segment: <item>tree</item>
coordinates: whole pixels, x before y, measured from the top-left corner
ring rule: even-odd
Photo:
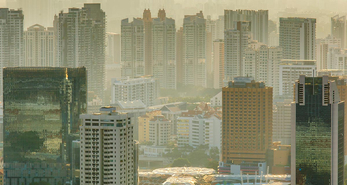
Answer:
[[[179,159],[175,159],[172,164],[171,167],[187,167],[191,166],[191,164],[188,159],[184,158],[177,158]]]
[[[209,152],[209,154],[210,158],[214,160],[218,160],[219,158],[219,151],[218,147],[212,147]]]
[[[207,168],[211,168],[217,171],[218,171],[219,162],[215,160],[212,160],[208,162],[206,166]]]

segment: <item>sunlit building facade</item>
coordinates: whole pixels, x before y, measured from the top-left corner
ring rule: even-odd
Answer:
[[[68,153],[69,139],[69,135],[79,131],[79,115],[86,112],[87,106],[86,100],[87,96],[86,72],[86,68],[43,68],[35,67],[25,68],[15,67],[13,68],[4,68],[4,128],[4,167],[6,184],[11,185],[28,185],[33,182],[39,182],[43,181],[53,184],[65,183],[70,177],[69,168],[70,159]]]

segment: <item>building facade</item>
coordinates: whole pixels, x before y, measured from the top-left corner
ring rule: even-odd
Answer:
[[[336,185],[344,183],[344,106],[344,102],[340,102],[339,93],[335,82],[329,80],[328,76],[318,77],[308,77],[301,75],[299,79],[295,83],[295,101],[292,105],[292,139],[291,143],[292,148],[291,155],[291,184],[332,184]]]
[[[334,15],[336,16],[331,17],[331,36],[334,37],[335,37],[341,41],[341,48],[345,48],[346,46],[346,16],[341,16],[341,17],[338,15]]]
[[[316,60],[316,48],[315,50],[316,44],[316,19],[312,18],[302,18],[291,17],[287,18],[280,18],[279,35],[279,45],[283,50],[283,59],[309,60]]]
[[[218,89],[222,88],[224,84],[224,56],[225,52],[224,44],[224,40],[215,40],[213,43],[213,88]]]
[[[24,31],[23,40],[24,38],[24,65],[30,67],[58,67],[56,61],[55,50],[56,46],[55,33],[53,28],[46,28],[40,25],[36,24],[28,28],[27,31]]]
[[[106,63],[109,64],[120,64],[121,50],[121,35],[117,33],[108,32],[107,34],[106,32]]]
[[[182,67],[183,71],[183,85],[192,85],[206,87],[207,85],[206,59],[206,53],[205,55],[206,49],[206,20],[205,20],[202,12],[195,15],[186,15],[184,19],[183,28],[183,49],[184,47],[183,56],[183,63]]]
[[[292,99],[286,99],[282,101],[280,101],[275,103],[273,113],[273,142],[281,142],[281,144],[286,145],[290,145],[291,143],[291,107]]]
[[[171,129],[173,128],[171,120],[169,120],[162,115],[156,115],[158,116],[154,116],[149,122],[149,141],[155,146],[162,146],[168,144],[170,140],[171,136]]]
[[[8,133],[4,136],[4,167],[6,184],[11,185],[15,185],[19,184],[28,185],[33,182],[45,181],[51,184],[57,184],[66,182],[70,177],[69,171],[71,160],[69,154],[70,149],[69,136],[79,131],[79,115],[86,112],[87,108],[87,76],[85,68],[54,68],[30,67],[26,68],[14,67],[12,68],[4,68],[4,133]]]
[[[141,144],[142,143],[150,142],[150,120],[152,120],[155,116],[159,116],[161,115],[161,111],[157,110],[156,111],[152,111],[148,112],[143,115],[139,117],[138,118],[138,140]]]
[[[122,101],[129,102],[137,100],[141,100],[146,106],[150,106],[154,105],[154,101],[158,98],[158,81],[151,77],[139,77],[141,78],[136,78],[132,79],[128,78],[127,80],[117,81],[116,79],[113,83],[112,96],[112,102],[114,103],[118,101]]]
[[[116,112],[115,108],[111,107],[104,107],[100,109],[100,113],[81,115],[82,125],[80,128],[81,145],[80,149],[81,157],[80,163],[81,167],[81,171],[80,184],[90,185],[95,184],[100,184],[129,185],[137,184],[137,171],[138,169],[136,160],[138,154],[136,150],[137,148],[133,138],[133,126],[131,123],[130,117],[126,114],[121,114]]]
[[[253,10],[224,10],[224,14],[225,30],[234,29],[236,29],[234,22],[241,21],[247,21],[251,23],[251,27],[252,39],[253,39],[265,44],[268,44],[268,10],[257,10],[259,11]]]
[[[273,101],[272,87],[268,87],[262,82],[256,82],[248,77],[237,77],[234,81],[230,82],[228,86],[222,89],[223,105],[222,137],[221,160],[224,163],[240,164],[246,162],[256,163],[265,161],[266,153],[267,149],[272,145],[272,124],[273,115],[272,111]]]

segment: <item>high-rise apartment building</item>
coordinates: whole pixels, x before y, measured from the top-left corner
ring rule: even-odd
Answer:
[[[145,69],[145,75],[151,75],[153,74],[152,53],[153,46],[152,43],[152,33],[153,19],[151,15],[151,11],[149,9],[145,9],[143,13],[144,32],[144,41],[145,45],[144,52],[145,59],[144,57]]]
[[[283,50],[283,59],[307,60],[315,60],[316,54],[316,48],[315,50],[316,44],[316,19],[312,18],[304,18],[291,17],[287,18],[280,18],[279,35],[279,45]]]
[[[341,49],[341,40],[337,38],[330,35],[323,39],[317,39],[316,42],[316,56],[317,66],[317,70],[327,69],[331,69],[331,63],[329,60],[328,52],[332,50],[332,48],[337,48]]]
[[[145,46],[144,21],[139,18],[134,18],[132,22],[129,22],[128,18],[122,20],[121,25],[121,57],[122,73],[122,77],[132,77],[143,76],[145,73]]]
[[[337,15],[334,15],[336,16],[331,17],[331,36],[341,40],[341,47],[344,48],[346,47],[346,16],[339,17],[341,16]]]
[[[336,69],[340,70],[345,71],[347,70],[347,50],[345,49],[342,50],[342,49],[335,47],[330,47],[332,48],[328,48],[327,59],[327,69]]]
[[[223,16],[218,16],[218,19],[214,20],[211,19],[211,16],[207,16],[206,23],[206,32],[211,32],[212,36],[212,41],[214,41],[220,39],[224,39],[224,16],[222,15]]]
[[[328,76],[318,77],[308,77],[301,75],[299,79],[295,83],[295,103],[292,104],[292,116],[291,167],[291,184],[332,184],[336,185],[344,183],[344,106],[344,102],[340,101],[339,93],[335,81],[330,81]]]
[[[274,95],[276,96],[280,96],[277,98],[282,99],[293,99],[293,88],[294,82],[298,79],[300,75],[305,75],[309,77],[317,76],[316,73],[317,75],[316,61],[312,60],[282,60],[279,66],[278,84],[275,84],[274,88],[277,90],[273,90],[279,93]]]
[[[50,27],[46,28],[40,25],[36,24],[28,28],[27,31],[24,31],[23,40],[24,38],[24,66],[33,67],[33,66],[40,67],[59,67],[56,63],[55,48],[56,44],[54,29]]]
[[[268,14],[268,10],[257,10],[259,11],[253,10],[224,10],[224,14],[225,30],[230,30],[236,29],[236,27],[235,22],[242,21],[246,21],[250,22],[251,26],[249,27],[251,27],[250,32],[251,30],[252,39],[256,40],[261,43],[268,44],[268,20],[269,22]]]
[[[224,80],[228,81],[232,81],[234,77],[241,76],[242,76],[243,69],[244,51],[248,46],[248,45],[250,38],[251,25],[250,22],[242,21],[237,21],[239,22],[235,22],[235,24],[233,28],[225,30],[224,41],[225,52],[224,63]]]
[[[128,115],[116,112],[115,107],[104,107],[100,109],[100,113],[90,114],[85,114],[80,116],[82,120],[82,126],[80,127],[81,151],[81,160],[80,158],[81,171],[80,184],[88,185],[97,184],[131,185],[137,184],[137,175],[138,167],[136,162],[138,153],[136,144],[133,138],[133,126]]]
[[[272,127],[273,111],[272,113],[273,100],[272,87],[268,87],[262,82],[256,82],[248,77],[238,77],[229,83],[227,87],[223,87],[222,92],[223,102],[222,141],[221,158],[222,162],[227,163],[241,164],[243,162],[264,162],[266,158],[266,152],[272,143]]]
[[[162,146],[168,144],[169,140],[170,142],[171,134],[171,128],[173,128],[172,125],[171,121],[166,118],[162,115],[156,115],[158,116],[154,116],[149,122],[149,140],[153,145],[158,146]]]
[[[24,53],[23,36],[23,23],[24,17],[23,13],[21,9],[17,10],[5,8],[0,8],[0,64],[1,69],[4,67],[10,67],[23,66],[24,58],[23,51]],[[3,93],[3,82],[4,81],[0,80],[0,95],[4,94]],[[2,79],[4,71],[0,70],[0,78]]]
[[[206,20],[205,20],[202,12],[200,12],[195,15],[186,15],[184,19],[183,28],[183,43],[184,47],[183,56],[183,85],[192,85],[206,87],[207,85],[206,59],[206,43],[205,45],[206,39]]]
[[[222,88],[224,84],[224,80],[223,82],[224,76],[224,55],[225,51],[224,44],[224,40],[215,40],[213,43],[213,88],[218,89]]]
[[[177,30],[176,35],[176,79],[177,83],[183,84],[183,60],[184,62],[183,54],[184,50],[183,33],[183,27],[179,27],[181,28]]]
[[[71,143],[69,143],[69,135],[79,132],[79,115],[86,112],[87,108],[87,74],[85,68],[67,68],[45,67],[29,67],[25,68],[17,67],[4,68],[4,134],[4,167],[6,184],[11,185],[17,185],[19,184],[28,185],[33,182],[39,182],[43,181],[53,184],[61,184],[65,182],[70,178],[69,169],[72,161],[69,154]]]
[[[280,101],[275,103],[273,113],[273,142],[277,142],[279,141],[284,145],[290,145],[291,143],[291,104],[293,100],[291,99],[286,99],[282,101]]]
[[[106,41],[106,60],[107,64],[120,64],[121,50],[121,35],[116,33],[109,32],[105,34],[107,38]]]
[[[129,78],[125,80],[117,81],[116,79],[113,83],[112,94],[112,102],[115,103],[118,101],[122,101],[129,102],[137,100],[141,100],[146,106],[152,106],[154,105],[154,101],[158,98],[158,81],[152,77],[148,77],[144,76],[144,77],[135,78],[131,79]]]
[[[106,25],[105,12],[101,9],[101,5],[97,3],[86,3],[83,8],[70,8],[67,13],[62,12],[59,14],[58,23],[58,62],[61,67],[76,67],[85,66],[88,71],[88,91],[90,97],[95,96],[95,99],[101,99],[101,104],[104,97],[105,53],[105,38],[106,34],[105,29]]]
[[[170,18],[166,18],[165,10],[159,10],[158,17],[153,19],[152,26],[151,31],[152,29],[152,39],[151,43],[153,47],[151,51],[153,52],[151,62],[152,60],[152,71],[153,77],[159,80],[160,88],[169,89],[176,89],[177,84],[176,83],[176,35],[175,20]]]

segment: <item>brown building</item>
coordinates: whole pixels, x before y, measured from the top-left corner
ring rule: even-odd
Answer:
[[[255,82],[252,78],[244,77],[235,77],[233,81],[229,82],[228,86],[222,88],[222,102],[223,119],[222,126],[222,145],[221,160],[227,164],[233,163],[234,164],[240,164],[244,162],[264,162],[266,159],[266,154],[267,150],[272,144],[272,119],[273,91],[272,87],[268,87],[262,82]]]
[[[281,142],[274,142],[272,147],[268,149],[266,157],[266,162],[268,167],[269,165],[269,172],[274,175],[279,174],[283,175],[284,174],[290,174],[290,166],[291,150],[291,146],[289,145],[281,145]]]

